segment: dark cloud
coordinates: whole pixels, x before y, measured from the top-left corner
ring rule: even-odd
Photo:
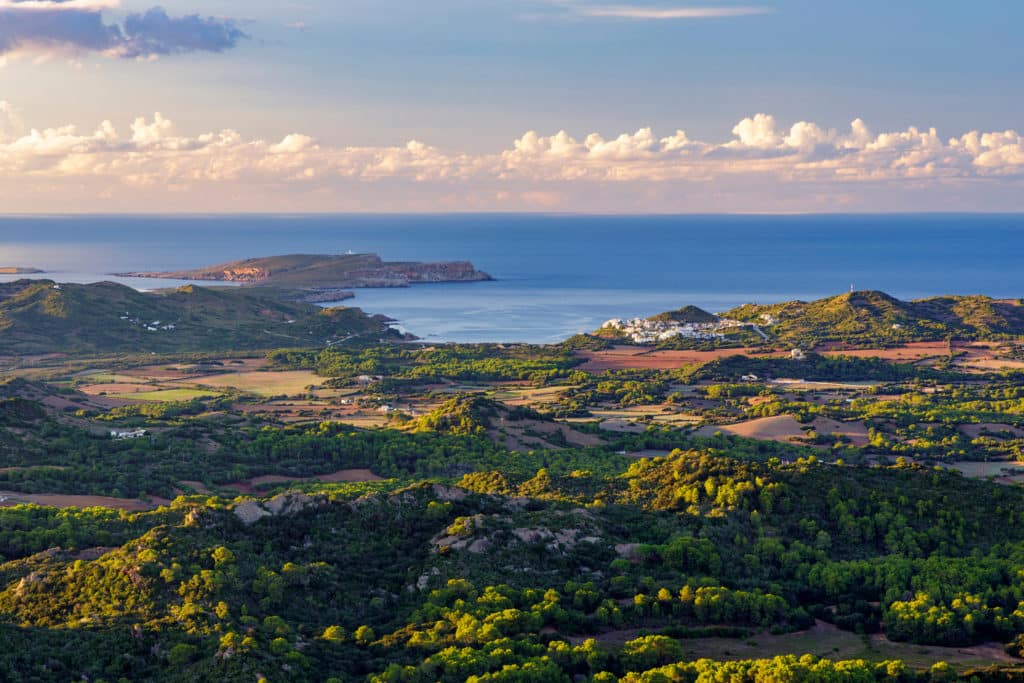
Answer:
[[[122,26],[105,23],[100,9],[69,3],[63,0],[46,3],[23,3],[35,5],[29,9],[0,5],[0,55],[21,49],[66,50],[80,52],[101,52],[122,57],[162,56],[192,52],[222,52],[234,47],[247,36],[233,21],[196,15],[171,17],[160,6],[143,13],[134,13],[127,16]]]
[[[177,18],[170,17],[163,9],[158,7],[141,14],[132,14],[127,17],[123,29],[128,50],[127,56],[164,55],[197,51],[222,52],[233,47],[242,39],[248,37],[232,22],[209,17],[205,18],[195,14]]]

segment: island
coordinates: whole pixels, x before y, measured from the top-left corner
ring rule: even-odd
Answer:
[[[32,267],[8,266],[0,266],[0,275],[10,275],[33,274],[40,274],[46,271]]]
[[[378,254],[348,254],[335,255],[296,254],[253,258],[188,270],[174,271],[114,273],[115,276],[229,282],[252,286],[274,287],[294,293],[305,302],[336,301],[352,297],[346,289],[405,287],[415,284],[489,281],[494,279],[488,274],[478,270],[469,261],[437,262],[386,262]]]

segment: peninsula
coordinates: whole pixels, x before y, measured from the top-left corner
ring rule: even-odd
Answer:
[[[37,268],[29,267],[7,266],[0,266],[0,275],[38,274],[46,272]]]
[[[117,276],[231,282],[254,286],[263,286],[302,291],[304,300],[323,300],[317,295],[342,289],[402,287],[423,283],[490,281],[494,278],[465,261],[424,263],[420,262],[387,262],[375,253],[362,254],[322,255],[298,254],[252,258],[188,270],[177,271],[116,273]]]

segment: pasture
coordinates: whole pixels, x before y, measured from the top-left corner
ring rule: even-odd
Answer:
[[[176,381],[177,384],[195,384],[210,387],[227,389],[231,388],[264,396],[294,395],[308,392],[308,387],[321,385],[326,379],[308,371],[265,371],[257,370],[209,375]]]

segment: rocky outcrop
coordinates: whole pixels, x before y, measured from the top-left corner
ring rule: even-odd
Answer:
[[[302,290],[296,293],[293,300],[305,303],[331,303],[350,299],[355,297],[354,293],[348,290],[332,288],[327,288],[323,289],[318,289]]]
[[[233,512],[243,524],[250,525],[265,517],[280,515],[294,514],[318,504],[318,499],[301,492],[286,492],[263,501],[247,500],[239,503],[233,508]]]

